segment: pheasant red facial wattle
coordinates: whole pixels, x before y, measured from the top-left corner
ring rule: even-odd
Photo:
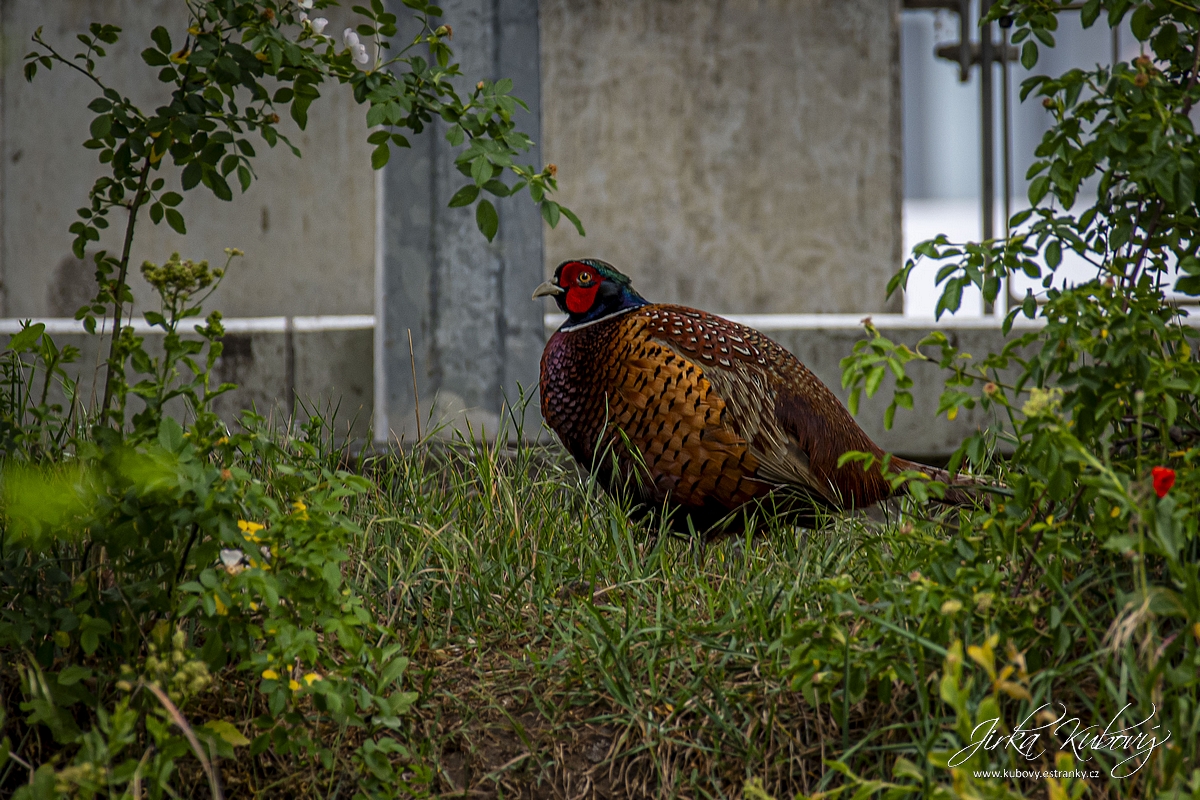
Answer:
[[[892,496],[891,485],[877,468],[867,471],[853,463],[838,467],[839,456],[852,450],[884,456],[832,392],[791,353],[758,331],[705,312],[681,306],[649,303],[633,289],[629,279],[603,260],[581,259],[561,263],[552,279],[539,286],[533,297],[552,296],[568,319],[547,343],[541,362],[540,388],[542,416],[572,456],[610,491],[629,491],[645,511],[665,510],[673,529],[717,535],[742,529],[745,510],[757,507],[810,526],[822,512],[866,507]],[[915,469],[949,484],[945,471],[893,457],[891,471]],[[946,499],[961,503],[970,501],[965,492],[953,488]]]
[[[565,299],[567,308],[571,313],[582,314],[590,310],[593,306],[602,282],[603,278],[596,269],[580,262],[568,262],[562,271],[560,280],[566,291]]]

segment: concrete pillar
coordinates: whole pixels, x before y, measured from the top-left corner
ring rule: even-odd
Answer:
[[[529,395],[536,391],[538,364],[544,341],[541,304],[530,301],[531,290],[540,282],[543,262],[542,223],[538,210],[525,195],[494,201],[500,216],[499,233],[491,244],[475,229],[475,208],[447,208],[451,196],[469,180],[454,168],[455,149],[444,139],[447,124],[437,119],[434,129],[412,138],[413,148],[394,151],[381,181],[381,249],[377,320],[377,366],[382,378],[377,383],[376,439],[412,440],[417,433],[418,402],[423,433],[431,420],[493,436],[507,404],[517,405],[520,385]],[[531,113],[518,112],[518,126],[536,141],[541,137],[538,0],[450,0],[441,4],[454,31],[452,44],[464,74],[459,91],[466,92],[479,78],[514,80],[514,94],[528,103]],[[531,434],[541,423],[534,403],[527,414],[526,427]],[[535,148],[517,161],[540,166],[541,153]],[[389,8],[403,20],[412,13],[393,0]]]

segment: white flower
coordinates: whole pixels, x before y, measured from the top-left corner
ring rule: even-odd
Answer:
[[[305,23],[308,19],[308,14],[301,10],[298,14],[298,19],[301,24]]]
[[[310,24],[315,35],[321,35],[323,30],[328,25],[328,20],[324,18],[320,17],[311,20]]]
[[[220,554],[221,561],[226,571],[231,574],[236,575],[245,567],[245,556],[241,549],[221,549]]]
[[[354,60],[361,64],[367,64],[370,59],[365,46],[359,44],[355,50],[354,56]]]
[[[313,6],[313,0],[297,0],[297,4],[300,8],[305,9],[311,9]]]
[[[345,28],[343,35],[343,41],[346,47],[353,51],[360,46],[360,41],[356,32],[351,28]]]

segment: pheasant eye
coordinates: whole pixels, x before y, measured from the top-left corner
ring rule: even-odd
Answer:
[[[581,285],[586,285],[592,283],[592,277],[590,273],[585,272],[578,275],[577,282]]]

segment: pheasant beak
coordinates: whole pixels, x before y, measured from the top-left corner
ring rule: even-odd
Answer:
[[[536,299],[540,297],[549,296],[556,296],[565,294],[565,290],[551,280],[548,280],[539,285],[535,290],[531,299]]]

